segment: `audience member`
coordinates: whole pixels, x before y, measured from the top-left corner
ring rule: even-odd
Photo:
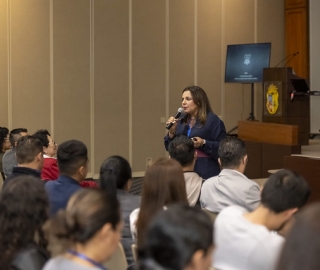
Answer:
[[[137,239],[138,246],[143,244],[146,228],[153,217],[160,211],[172,204],[181,203],[188,203],[186,193],[185,183],[181,166],[176,160],[162,158],[158,160],[147,169],[144,179],[142,194],[141,208],[133,211],[130,215],[130,222],[131,232],[134,239]]]
[[[320,269],[320,259],[319,255],[320,247],[320,203],[314,203],[301,211],[298,216],[291,230],[288,235],[282,251],[278,265],[276,270],[302,270],[300,269],[316,270]]]
[[[250,270],[274,270],[282,247],[284,242],[284,238],[275,232],[280,230],[305,203],[310,195],[310,191],[308,185],[302,177],[290,171],[282,170],[270,176],[265,185],[262,191],[261,198],[261,203],[255,211],[249,212],[243,207],[235,205],[226,208],[220,212],[215,222],[215,239],[216,248],[214,256],[214,267],[222,270],[227,269]]]
[[[45,263],[50,258],[46,249],[47,243],[43,235],[42,227],[48,217],[48,200],[41,183],[38,179],[31,176],[19,176],[9,182],[4,188],[0,195],[0,259],[0,269],[30,270],[41,270]],[[37,244],[35,241],[37,238]]]
[[[60,209],[65,209],[69,199],[80,188],[80,182],[84,180],[87,174],[88,168],[88,161],[87,148],[83,142],[75,140],[70,140],[62,143],[59,147],[57,152],[57,156],[58,166],[60,171],[60,175],[57,181],[50,181],[46,182],[45,187],[49,197],[50,209],[50,213],[54,214]]]
[[[130,227],[130,223],[129,216],[133,210],[140,207],[140,197],[136,195],[131,194],[128,192],[131,186],[132,182],[132,171],[130,165],[128,161],[122,157],[118,156],[111,156],[104,161],[101,166],[100,171],[100,177],[99,182],[102,189],[110,192],[111,193],[115,193],[120,203],[122,215],[122,219],[124,220],[124,228],[122,232],[121,242],[125,252],[128,264],[128,265],[132,265],[134,262],[131,248],[133,241],[131,234]]]
[[[10,142],[12,146],[12,149],[7,151],[4,155],[2,161],[3,171],[6,176],[8,176],[12,173],[13,167],[14,167],[18,165],[16,157],[16,148],[18,140],[22,137],[28,135],[27,133],[27,129],[23,128],[19,128],[11,130],[9,138]]]
[[[184,173],[184,177],[186,185],[186,189],[187,197],[190,206],[195,206],[199,200],[201,188],[202,184],[204,180],[195,172],[194,173],[194,168],[197,157],[196,151],[195,150],[193,141],[189,137],[182,135],[176,137],[171,141],[169,145],[168,150],[170,157],[178,161],[181,165]]]
[[[165,211],[161,211],[151,222],[147,229],[145,243],[139,251],[138,260],[138,269],[142,270],[167,269],[194,270],[208,270],[212,262],[212,255],[214,247],[213,242],[213,225],[211,220],[202,210],[185,205],[176,205],[170,207]]]
[[[46,181],[50,180],[54,180],[58,178],[59,174],[59,168],[58,170],[57,160],[55,156],[57,152],[57,145],[53,139],[48,131],[44,129],[40,129],[42,130],[39,130],[35,133],[32,135],[34,136],[40,140],[43,146],[44,158],[44,162],[43,167],[41,173],[41,179]]]
[[[240,139],[236,137],[227,137],[221,141],[218,152],[219,154],[219,162],[222,167],[222,170],[219,175],[206,180],[202,187],[200,199],[201,206],[211,212],[218,213],[227,206],[234,205],[238,205],[243,207],[250,211],[254,210],[259,205],[260,199],[260,189],[259,185],[245,176],[244,173],[248,158],[244,142]]]
[[[12,173],[6,179],[4,186],[12,179],[18,176],[23,175],[23,176],[30,175],[39,179],[41,178],[41,171],[43,164],[43,150],[41,142],[36,138],[32,136],[23,136],[17,143],[16,151],[16,155],[18,166],[14,167]]]
[[[4,181],[4,174],[2,166],[2,162],[3,156],[6,151],[7,150],[11,148],[11,146],[9,138],[9,131],[8,129],[4,127],[0,127],[0,172]]]
[[[108,260],[117,249],[121,234],[122,224],[120,214],[119,204],[115,196],[108,194],[104,191],[96,189],[81,189],[72,196],[68,203],[66,210],[61,210],[45,225],[45,229],[48,233],[49,237],[49,248],[56,255],[60,255],[50,260],[43,269],[46,270],[63,270],[76,269],[80,270],[93,269],[106,269],[102,264]]]

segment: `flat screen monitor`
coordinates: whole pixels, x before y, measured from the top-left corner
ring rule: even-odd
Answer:
[[[271,47],[271,43],[255,43],[251,44],[246,44],[228,45],[227,48],[226,66],[225,73],[225,82],[250,83],[263,82],[263,69],[269,67],[270,61]]]

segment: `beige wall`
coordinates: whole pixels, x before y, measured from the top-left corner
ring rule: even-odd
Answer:
[[[109,155],[118,154],[130,160],[136,176],[145,170],[147,158],[156,159],[166,154],[163,147],[164,124],[159,121],[161,117],[167,118],[175,113],[180,104],[182,89],[188,85],[195,84],[202,86],[207,92],[214,110],[225,122],[227,129],[231,129],[239,120],[247,117],[250,110],[250,86],[224,83],[226,44],[261,42],[272,42],[272,53],[271,66],[275,65],[284,56],[284,2],[277,0],[101,0],[0,0],[0,125],[10,128],[27,127],[31,133],[40,128],[48,128],[58,143],[68,139],[78,139],[84,141],[89,149],[91,165],[90,175],[98,175],[100,163]],[[255,115],[261,119],[262,97],[262,84],[257,84],[255,88]]]

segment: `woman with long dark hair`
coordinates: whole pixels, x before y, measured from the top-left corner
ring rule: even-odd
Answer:
[[[100,176],[99,181],[101,189],[111,193],[116,194],[117,198],[120,203],[122,215],[122,219],[124,220],[124,228],[122,232],[121,242],[125,252],[127,260],[128,265],[130,265],[134,262],[131,248],[133,241],[130,230],[130,225],[129,216],[133,210],[140,206],[140,196],[135,195],[128,192],[131,186],[132,182],[132,170],[130,165],[127,160],[120,156],[111,156],[106,159],[102,164],[100,168]]]
[[[185,270],[207,270],[212,264],[213,246],[213,224],[208,215],[199,209],[184,205],[176,205],[168,208],[168,210],[162,211],[152,220],[147,229],[145,242],[143,246],[139,248],[137,265],[139,270],[164,270],[168,269]]]
[[[0,269],[30,270],[41,270],[43,266],[49,257],[46,248],[47,242],[46,242],[42,228],[48,217],[48,200],[42,184],[36,178],[29,176],[21,176],[11,180],[5,187],[0,194]]]
[[[182,93],[182,107],[184,112],[180,118],[176,119],[172,116],[168,119],[167,124],[171,123],[173,124],[164,139],[166,149],[168,150],[169,142],[177,135],[184,135],[192,138],[197,152],[197,159],[194,170],[197,173],[204,179],[206,179],[219,174],[220,170],[218,159],[218,149],[220,141],[226,136],[226,132],[224,124],[217,115],[213,113],[209,100],[205,91],[201,87],[195,86],[189,86],[184,89]]]
[[[147,169],[144,179],[144,183],[142,193],[142,199],[140,208],[133,211],[130,216],[130,220],[131,232],[134,239],[137,239],[138,246],[142,245],[145,238],[145,232],[148,225],[152,218],[160,211],[173,204],[182,203],[188,204],[186,192],[185,182],[181,165],[176,161],[172,159],[162,158],[158,160]]]

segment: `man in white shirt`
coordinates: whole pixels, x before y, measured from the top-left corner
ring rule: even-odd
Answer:
[[[274,270],[284,242],[284,238],[276,233],[290,220],[295,212],[305,204],[310,194],[310,190],[304,179],[300,176],[288,170],[281,170],[269,178],[264,187],[261,194],[261,203],[255,211],[249,212],[244,208],[240,206],[231,206],[222,210],[215,221],[215,241],[216,249],[214,253],[214,268],[221,270]]]
[[[260,188],[257,183],[247,178],[244,173],[248,159],[245,145],[243,141],[237,137],[229,136],[222,140],[220,143],[218,151],[219,157],[218,161],[222,168],[222,170],[219,175],[213,177],[206,180],[202,186],[200,199],[201,207],[206,209],[211,212],[218,213],[227,206],[234,205],[239,205],[250,211],[254,210],[260,203]]]
[[[181,164],[184,174],[185,181],[186,187],[187,198],[190,206],[195,206],[199,200],[201,188],[202,184],[204,180],[195,172],[194,173],[194,168],[197,157],[193,141],[189,137],[182,135],[175,137],[169,144],[168,150],[170,157],[176,160]]]

